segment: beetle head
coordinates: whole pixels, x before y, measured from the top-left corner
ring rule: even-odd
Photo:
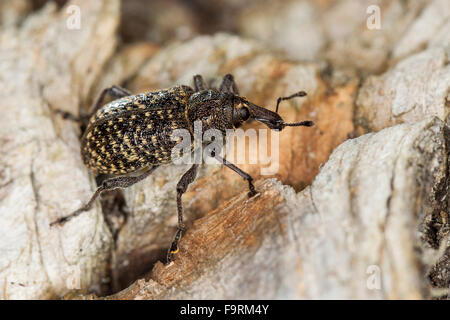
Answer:
[[[259,122],[263,123],[271,129],[279,130],[283,130],[287,126],[313,126],[315,122],[309,121],[305,121],[294,123],[287,123],[279,116],[278,111],[278,106],[281,101],[284,100],[290,99],[294,97],[301,97],[306,95],[306,93],[302,91],[293,95],[289,97],[284,97],[278,98],[276,112],[274,112],[256,105],[252,103],[244,98],[235,96],[234,99],[233,126],[236,128],[246,121],[250,119],[254,119]]]
[[[202,128],[205,130],[212,128],[220,130],[224,132],[228,129],[237,128],[250,119],[254,119],[268,126],[270,129],[281,130],[288,126],[311,126],[315,124],[311,121],[305,121],[294,123],[287,123],[278,115],[278,106],[281,101],[290,99],[296,97],[304,97],[306,93],[300,92],[290,96],[278,98],[276,112],[263,108],[252,103],[244,98],[228,92],[220,92],[216,90],[203,90],[192,95],[189,100],[188,119],[191,124],[198,120],[202,122]]]

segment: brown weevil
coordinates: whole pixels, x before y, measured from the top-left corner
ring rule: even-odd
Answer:
[[[160,165],[171,163],[171,150],[178,143],[170,138],[175,129],[188,129],[192,135],[194,121],[201,121],[203,131],[212,128],[224,131],[240,127],[244,122],[254,119],[266,125],[271,129],[282,130],[287,126],[311,126],[315,124],[311,121],[305,121],[294,123],[285,123],[278,113],[278,107],[281,101],[307,95],[302,91],[287,97],[278,98],[275,112],[260,107],[240,96],[232,75],[228,74],[224,77],[219,89],[207,88],[201,76],[194,76],[194,89],[183,85],[164,90],[133,95],[125,89],[115,86],[105,89],[86,117],[89,121],[81,139],[81,154],[84,162],[94,173],[114,175],[102,183],[86,204],[74,212],[51,223],[51,225],[61,225],[85,211],[89,210],[98,196],[104,191],[119,188],[126,188],[146,178]],[[183,218],[182,196],[196,177],[199,164],[193,164],[181,178],[176,187],[177,193],[178,228],[167,255],[167,261],[171,261],[178,248],[178,242],[185,230]],[[257,193],[251,176],[217,154],[210,155],[248,181],[250,198]],[[118,99],[104,105],[102,104],[107,93]],[[74,118],[70,114],[65,114],[65,118]]]

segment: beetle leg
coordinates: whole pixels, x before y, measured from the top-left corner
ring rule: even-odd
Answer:
[[[89,119],[98,109],[102,107],[107,93],[112,97],[119,98],[131,95],[129,91],[121,87],[117,86],[112,86],[107,88],[102,91],[95,104],[91,108],[89,112],[87,113],[80,111],[80,115],[78,117],[69,112],[58,109],[55,110],[55,112],[61,114],[64,119],[70,120],[86,124]]]
[[[62,225],[71,219],[77,216],[86,211],[90,210],[97,197],[105,190],[110,190],[118,188],[126,188],[144,179],[150,175],[158,166],[154,166],[139,176],[122,176],[108,179],[103,182],[101,186],[97,188],[97,189],[88,202],[80,208],[69,215],[52,222],[50,226],[56,225],[57,224]]]
[[[204,81],[202,76],[200,75],[195,75],[193,78],[195,90],[196,92],[204,90],[206,90],[206,85]]]
[[[222,82],[219,89],[220,92],[231,92],[235,94],[235,95],[239,95],[239,92],[236,83],[235,83],[233,75],[229,74],[226,74],[223,78]]]
[[[215,159],[238,174],[244,179],[248,181],[249,185],[249,190],[250,190],[248,194],[249,197],[252,197],[257,194],[257,193],[254,186],[252,182],[253,178],[247,173],[242,170],[232,163],[221,157],[217,155],[212,155]]]
[[[178,223],[178,228],[173,241],[168,252],[167,257],[167,262],[171,262],[173,259],[173,255],[178,252],[178,243],[182,235],[185,230],[185,226],[183,222],[183,213],[182,200],[182,196],[186,191],[190,183],[194,182],[199,164],[193,164],[191,168],[186,172],[184,174],[181,178],[177,185],[177,201]]]
[[[63,118],[64,119],[73,121],[78,122],[82,122],[81,118],[79,115],[78,117],[67,111],[62,110],[58,109],[55,109],[54,112],[60,114]]]
[[[89,119],[97,110],[103,106],[103,104],[106,94],[109,94],[111,97],[116,98],[120,98],[131,95],[131,92],[126,89],[119,86],[112,86],[104,89],[101,93],[96,102],[91,108],[86,117]]]

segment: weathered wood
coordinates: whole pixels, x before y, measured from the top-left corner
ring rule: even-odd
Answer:
[[[369,134],[345,142],[337,148],[310,187],[297,194],[290,187],[284,186],[275,180],[266,180],[257,184],[259,195],[251,199],[242,193],[194,222],[181,242],[181,249],[174,262],[166,266],[158,262],[147,280],[139,280],[130,287],[108,298],[133,299],[320,299],[326,298],[365,299],[383,298],[396,299],[418,299],[431,297],[430,288],[422,271],[432,267],[442,254],[434,244],[429,243],[427,239],[435,238],[436,230],[426,228],[440,221],[440,212],[446,212],[446,203],[434,200],[446,190],[448,179],[447,160],[448,128],[439,119],[429,119],[414,124],[394,126],[374,134]],[[440,244],[447,246],[445,239],[448,235],[448,229]],[[419,225],[423,225],[423,234],[417,232]]]
[[[435,47],[413,55],[399,62],[390,70],[379,76],[370,76],[364,83],[358,94],[356,113],[356,122],[371,131],[375,131],[398,123],[419,121],[427,116],[434,115],[443,120],[448,115],[450,104],[450,49],[443,47]],[[450,24],[448,30],[450,33]]]
[[[74,289],[101,294],[104,290],[104,280],[112,241],[109,232],[103,222],[99,206],[70,224],[63,227],[50,228],[50,222],[76,209],[91,193],[91,180],[80,159],[78,138],[79,132],[74,124],[53,113],[54,109],[62,109],[76,114],[80,105],[87,100],[89,91],[115,47],[115,36],[119,15],[119,1],[82,1],[71,2],[82,7],[81,29],[68,29],[66,7],[58,11],[55,5],[50,3],[41,10],[31,15],[21,25],[11,24],[1,28],[0,42],[0,111],[2,115],[0,122],[0,152],[2,156],[0,162],[0,299],[34,299],[57,298]]]
[[[288,122],[310,119],[316,121],[317,125],[311,128],[287,128],[279,135],[279,158],[272,161],[272,165],[278,168],[275,174],[269,176],[261,174],[261,167],[269,168],[269,164],[262,165],[261,157],[257,164],[250,164],[249,157],[238,166],[257,179],[275,177],[299,190],[310,183],[333,149],[348,137],[354,130],[352,119],[358,80],[351,78],[334,85],[334,92],[328,92],[331,80],[320,75],[319,67],[315,64],[297,63],[266,53],[258,43],[227,34],[220,34],[213,36],[202,36],[189,41],[164,48],[142,67],[135,78],[127,86],[135,92],[150,88],[163,88],[175,84],[191,84],[193,74],[202,74],[207,81],[214,80],[213,85],[217,85],[222,75],[232,72],[242,95],[255,103],[274,110],[277,97],[289,95],[302,89],[309,93],[307,97],[281,103],[280,115]],[[118,287],[123,287],[151,268],[155,261],[163,258],[175,232],[176,222],[176,184],[188,166],[174,167],[160,167],[149,179],[124,191],[125,201],[131,213],[119,234],[116,251],[118,279],[113,280]],[[187,224],[213,210],[247,187],[246,182],[231,170],[212,165],[203,165],[200,170],[197,180],[183,197],[185,206],[185,215]],[[254,122],[244,128],[265,129],[264,125]],[[259,144],[250,144],[248,152],[257,152]],[[261,131],[259,136],[267,134]]]
[[[191,7],[179,1],[127,2],[128,10],[121,11],[119,1],[70,1],[60,10],[51,3],[34,12],[30,1],[3,1],[0,5],[0,237],[0,299],[55,298],[79,292],[82,298],[135,299],[222,298],[257,299],[366,298],[371,299],[446,298],[450,286],[449,209],[448,205],[449,95],[449,9],[447,0],[393,1],[267,1],[201,0]],[[75,210],[90,197],[97,183],[82,163],[79,152],[79,126],[54,113],[57,108],[77,114],[80,108],[88,109],[100,90],[111,85],[124,85],[134,93],[191,83],[193,74],[201,74],[214,86],[225,73],[233,73],[241,94],[256,104],[273,109],[278,98],[304,89],[309,96],[282,103],[279,114],[287,121],[315,120],[315,128],[287,128],[280,133],[278,171],[270,176],[261,174],[262,163],[238,165],[253,176],[259,195],[248,200],[246,182],[229,169],[205,164],[183,198],[187,230],[173,264],[161,264],[176,229],[176,184],[188,166],[161,166],[146,180],[126,190],[106,193],[95,207],[62,227],[50,228],[48,223]],[[381,10],[381,30],[367,29],[367,5],[378,5]],[[80,29],[68,29],[69,5],[79,6],[82,18]],[[204,30],[215,30],[222,25],[236,34],[196,35]],[[214,15],[204,17],[220,6],[228,16],[214,23]],[[154,8],[168,5],[172,9],[156,18]],[[128,9],[137,7],[140,17],[150,14],[142,23]],[[253,122],[243,128],[262,129],[263,125]],[[185,20],[187,29],[179,29],[178,20]],[[247,154],[258,147],[250,145]],[[143,41],[124,44],[118,41]]]

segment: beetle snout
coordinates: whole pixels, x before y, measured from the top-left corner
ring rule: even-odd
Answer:
[[[245,105],[249,108],[250,118],[252,118],[259,122],[263,123],[271,129],[276,129],[280,130],[284,128],[284,122],[282,118],[276,113],[264,108],[258,106],[250,102],[246,101]]]
[[[256,118],[254,119],[268,126],[270,129],[281,130],[285,127],[284,122],[281,118],[279,119],[258,118]]]

